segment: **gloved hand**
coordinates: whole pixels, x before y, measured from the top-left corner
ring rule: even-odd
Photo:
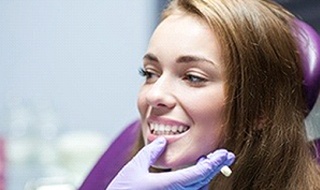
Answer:
[[[221,149],[209,154],[206,158],[201,158],[196,165],[183,169],[171,172],[155,173],[150,173],[148,170],[151,165],[156,162],[157,159],[161,154],[165,148],[166,144],[166,139],[163,137],[159,137],[141,150],[138,153],[130,162],[128,162],[113,180],[107,188],[107,190],[133,189],[146,190],[194,190],[199,189],[207,185],[215,175],[217,175],[222,167],[226,165],[230,166],[233,162],[235,157],[233,153],[228,152],[227,150]]]

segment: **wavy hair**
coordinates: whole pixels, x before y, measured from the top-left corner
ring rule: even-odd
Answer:
[[[229,178],[219,175],[213,179],[210,185],[210,189],[233,190],[274,190],[278,189],[311,190],[320,189],[320,176],[319,169],[307,139],[304,122],[306,111],[303,90],[303,76],[300,56],[295,37],[293,33],[295,17],[278,4],[267,0],[173,0],[163,12],[162,20],[176,13],[192,15],[204,21],[216,35],[221,46],[224,71],[226,75],[225,91],[226,97],[226,106],[224,117],[225,140],[220,148],[225,148],[234,152],[236,156],[236,161],[232,167],[233,173]]]

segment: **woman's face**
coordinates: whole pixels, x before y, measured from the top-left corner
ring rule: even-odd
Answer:
[[[222,70],[220,51],[220,47],[212,30],[205,24],[195,17],[179,14],[174,14],[165,19],[156,29],[151,38],[147,52],[143,60],[143,68],[141,72],[146,78],[145,82],[142,86],[139,95],[138,102],[138,106],[141,116],[143,135],[145,143],[149,143],[159,136],[163,136],[167,139],[168,144],[164,152],[155,164],[156,167],[178,169],[195,163],[198,158],[211,152],[217,148],[223,137],[222,132],[222,117],[225,96],[224,91],[224,76]]]

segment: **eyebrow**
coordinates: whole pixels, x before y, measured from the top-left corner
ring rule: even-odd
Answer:
[[[215,63],[210,60],[207,59],[202,57],[190,55],[184,55],[186,56],[181,56],[176,59],[176,62],[179,63],[184,63],[199,62],[205,62],[209,63],[213,65],[215,65]]]
[[[153,54],[149,53],[148,52],[145,56],[144,54],[143,60],[147,60],[152,61],[159,62],[158,58]]]
[[[184,56],[179,56],[176,60],[175,62],[179,63],[183,63],[200,62],[205,62],[209,63],[213,65],[217,65],[212,61],[202,57],[190,55],[182,55]],[[159,60],[155,55],[151,53],[147,53],[143,58],[145,60],[153,61],[155,62],[159,62]]]

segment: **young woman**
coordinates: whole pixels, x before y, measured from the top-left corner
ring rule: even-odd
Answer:
[[[134,176],[128,177],[128,171],[134,172],[146,161],[145,169],[151,166],[161,172],[157,181],[154,173],[137,172],[135,177],[146,175],[145,189],[198,189],[210,181],[209,189],[234,190],[271,190],[275,189],[306,190],[320,189],[320,177],[319,169],[307,140],[304,122],[308,110],[303,89],[303,72],[297,36],[300,32],[293,16],[279,5],[267,0],[173,0],[163,14],[163,19],[154,32],[143,60],[143,67],[140,73],[147,78],[139,93],[138,106],[141,116],[142,133],[137,151],[145,145],[152,143],[144,151],[140,151],[134,163],[124,168],[109,187],[112,190],[124,184],[131,186]],[[165,181],[164,174],[170,176],[172,172],[163,172],[170,170],[178,176],[177,172],[203,164],[202,160],[210,160],[212,172],[203,171],[210,176],[205,178],[187,176],[174,187],[167,182],[174,184],[174,180]],[[218,173],[223,165],[229,165],[234,173],[228,178]],[[204,155],[210,155],[203,159],[198,159]],[[217,150],[213,157],[210,152]],[[232,165],[234,153],[236,160]],[[152,187],[152,183],[161,185]],[[159,140],[158,136],[165,136]],[[189,181],[193,182],[184,186]],[[217,149],[225,149],[231,152]],[[193,185],[199,183],[198,187]]]

